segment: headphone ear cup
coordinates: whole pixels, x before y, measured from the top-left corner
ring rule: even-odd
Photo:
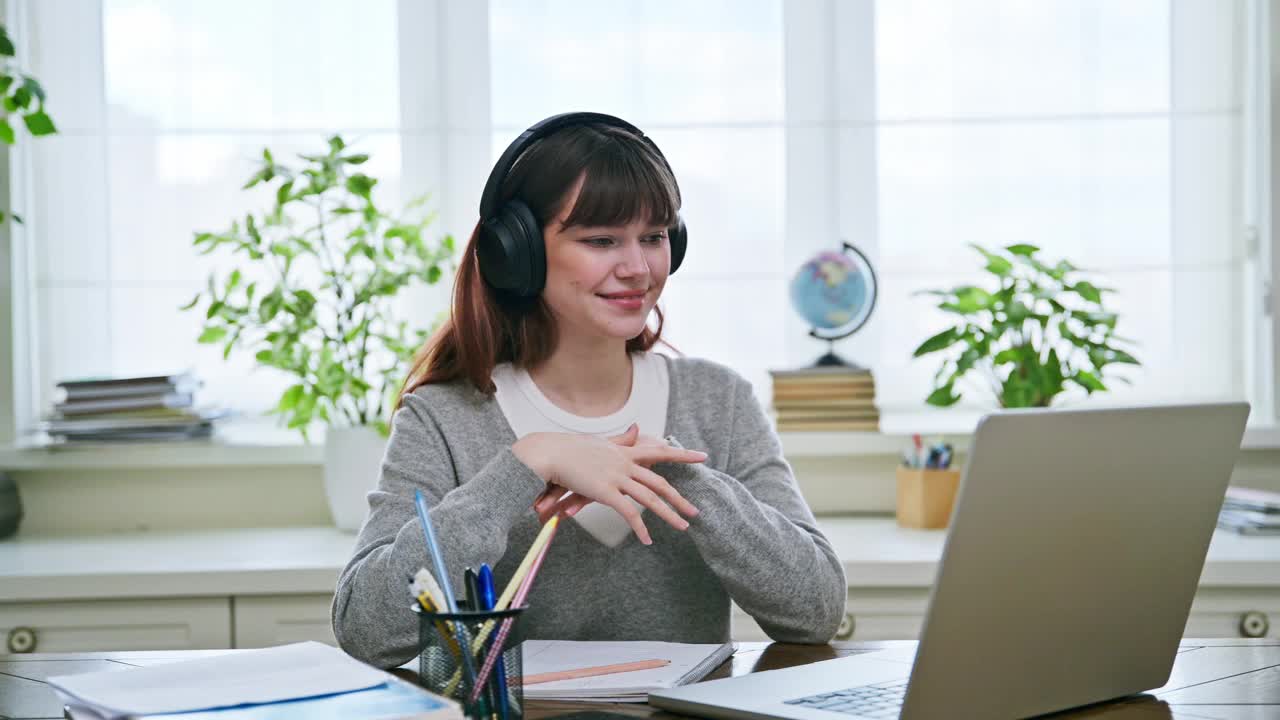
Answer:
[[[668,230],[668,235],[671,252],[671,265],[667,275],[674,274],[681,264],[684,258],[687,246],[687,230],[682,217],[678,214],[675,222]]]
[[[481,223],[477,252],[481,275],[492,287],[523,297],[536,296],[545,284],[545,250],[540,228],[532,213],[524,203],[518,200],[511,200],[506,203],[491,217]]]
[[[522,249],[521,256],[526,278],[526,285],[518,291],[521,297],[535,297],[545,288],[546,270],[545,243],[540,224],[534,214],[523,201],[513,199],[508,204],[510,216],[519,229],[515,231],[519,238]]]

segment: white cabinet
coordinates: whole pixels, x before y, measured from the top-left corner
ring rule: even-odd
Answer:
[[[1280,637],[1280,593],[1274,588],[1206,588],[1202,587],[1195,597],[1183,637]]]
[[[0,635],[7,643],[0,652],[40,652],[44,653],[102,651],[232,648],[230,601],[224,597],[212,598],[169,598],[155,599],[0,603]]]
[[[240,596],[233,598],[234,618],[234,643],[236,648],[256,648],[312,640],[337,645],[332,630],[330,612],[332,594],[306,594],[275,596]]]

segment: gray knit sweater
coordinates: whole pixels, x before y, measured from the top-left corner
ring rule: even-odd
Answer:
[[[707,451],[709,458],[702,464],[662,463],[653,468],[701,511],[681,533],[647,511],[643,516],[654,543],[646,547],[632,534],[614,549],[604,546],[570,520],[558,529],[516,628],[518,638],[723,642],[729,638],[730,599],[751,615],[774,640],[822,644],[832,639],[845,609],[846,583],[841,563],[802,498],[777,437],[748,381],[723,365],[700,359],[668,358],[670,386],[666,432],[683,447]],[[355,657],[380,667],[395,667],[411,659],[416,651],[417,625],[408,588],[409,577],[420,567],[432,568],[414,506],[414,489],[423,490],[455,592],[462,588],[464,567],[491,564],[499,591],[504,588],[541,527],[532,505],[546,483],[510,451],[516,439],[497,402],[462,381],[424,386],[407,396],[394,418],[377,488],[369,494],[370,513],[358,537],[354,556],[340,575],[332,608],[333,629],[341,647]]]

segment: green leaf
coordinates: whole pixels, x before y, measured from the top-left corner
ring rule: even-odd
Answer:
[[[19,86],[10,97],[12,100],[15,110],[19,108],[25,109],[30,105],[33,95],[30,89],[25,84]]]
[[[293,181],[287,181],[278,188],[276,194],[276,201],[277,205],[283,205],[288,202],[293,185]]]
[[[347,178],[345,186],[348,191],[358,196],[368,199],[372,189],[376,183],[376,180],[363,174],[355,174]]]
[[[7,118],[0,118],[0,141],[8,145],[13,145],[15,141],[15,133]]]
[[[276,408],[282,411],[286,411],[291,410],[297,406],[300,399],[306,390],[303,384],[295,384],[285,390]]]
[[[961,339],[961,331],[955,327],[951,327],[925,340],[913,353],[913,357],[917,357],[944,349],[952,345]]]
[[[28,92],[43,104],[46,98],[45,92],[40,83],[35,78],[28,76],[23,76],[23,85],[28,91]]]
[[[328,144],[332,153],[337,153],[345,148],[345,144],[340,135],[333,135],[328,140]]]
[[[11,57],[15,56],[16,51],[13,42],[9,37],[6,30],[2,24],[0,24],[0,56]]]
[[[1097,287],[1090,283],[1085,281],[1079,281],[1069,288],[1088,301],[1097,304],[1101,304],[1101,292]]]
[[[342,158],[344,163],[356,165],[365,163],[369,158],[369,154],[354,154]]]
[[[1085,389],[1089,395],[1096,391],[1105,391],[1106,387],[1097,377],[1090,373],[1085,371],[1077,371],[1070,379]]]
[[[223,327],[206,327],[199,337],[197,342],[201,344],[208,344],[217,342],[227,335],[227,329]]]
[[[946,407],[953,405],[960,400],[960,396],[953,393],[953,387],[950,383],[934,390],[926,399],[926,403],[933,406]]]
[[[193,299],[188,303],[178,308],[181,311],[188,311],[195,307],[199,301],[202,295],[198,292]]]
[[[1008,276],[1012,270],[1012,264],[1006,259],[996,254],[992,253],[976,244],[970,245],[979,252],[986,258],[987,262],[986,270],[998,276],[1003,277]]]
[[[1124,351],[1116,349],[1110,349],[1112,354],[1111,363],[1127,364],[1131,364],[1139,367],[1141,364],[1134,356]]]
[[[1025,257],[1029,257],[1038,252],[1039,252],[1040,248],[1036,246],[1028,244],[1016,244],[1005,247],[1005,250],[1012,254]]]

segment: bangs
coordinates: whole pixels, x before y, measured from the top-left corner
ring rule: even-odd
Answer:
[[[607,143],[592,154],[583,171],[584,180],[574,206],[564,222],[564,227],[579,226],[620,226],[639,221],[669,227],[675,223],[681,200],[674,179],[660,157],[642,140],[626,143]]]

